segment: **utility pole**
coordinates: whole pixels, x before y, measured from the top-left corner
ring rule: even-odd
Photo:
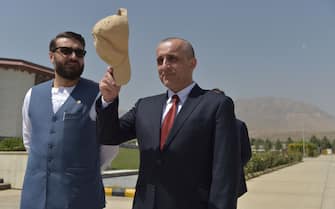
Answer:
[[[305,133],[304,121],[303,119],[303,125],[302,136],[303,150],[303,157],[305,157],[305,135],[304,131]]]

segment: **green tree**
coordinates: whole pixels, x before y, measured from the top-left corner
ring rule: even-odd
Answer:
[[[333,139],[332,144],[332,148],[334,154],[335,152],[335,139]]]
[[[310,142],[314,144],[318,147],[320,147],[321,142],[320,139],[319,139],[314,135],[310,138]]]
[[[280,140],[278,138],[275,143],[275,150],[281,150],[282,148],[282,144]]]
[[[292,143],[293,143],[293,141],[291,137],[288,137],[286,143],[285,141],[286,145],[288,145]]]
[[[256,139],[255,138],[251,138],[250,140],[250,144],[253,145],[255,145]]]
[[[268,151],[272,149],[272,142],[267,138],[264,143],[264,147],[265,151]]]
[[[321,151],[322,150],[327,149],[332,147],[330,142],[326,136],[324,136],[321,141],[320,144]]]
[[[257,150],[264,146],[264,140],[260,138],[259,138],[255,140],[255,149]]]
[[[319,155],[320,153],[320,151],[316,145],[312,143],[309,142],[305,144],[305,151],[307,156],[311,157],[315,157]]]

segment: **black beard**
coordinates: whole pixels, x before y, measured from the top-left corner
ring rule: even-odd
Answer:
[[[58,75],[65,79],[70,80],[77,80],[82,75],[84,67],[84,63],[81,67],[77,61],[77,65],[70,66],[66,66],[67,63],[64,64],[59,62],[56,59],[55,64],[55,70]]]

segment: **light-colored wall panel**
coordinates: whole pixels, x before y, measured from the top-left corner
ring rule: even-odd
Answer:
[[[22,189],[23,181],[25,173],[28,156],[27,152],[0,152],[0,177],[3,178],[6,183],[10,183],[12,188],[21,189]]]
[[[35,81],[35,74],[29,73],[25,71],[14,70],[10,69],[0,69],[0,136],[4,136],[15,137],[13,136],[21,137],[22,133],[22,118],[21,113],[22,103],[27,90],[33,86]]]

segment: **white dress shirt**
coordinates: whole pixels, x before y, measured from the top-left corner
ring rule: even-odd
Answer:
[[[31,95],[31,89],[29,89],[25,96],[22,109],[22,114],[23,122],[22,126],[23,142],[26,150],[29,154],[30,149],[31,137],[31,130],[32,132],[31,122],[28,113]],[[71,87],[67,87],[51,88],[52,101],[53,111],[55,114],[64,103],[67,99],[75,87],[75,86]],[[100,145],[100,162],[101,170],[105,170],[109,166],[111,161],[115,158],[118,153],[119,147],[110,145]],[[90,110],[89,117],[90,115],[91,120],[96,121],[95,101]],[[100,95],[98,93],[96,100]]]
[[[172,96],[174,95],[178,95],[179,99],[177,111],[176,115],[177,114],[178,114],[186,100],[189,94],[195,85],[194,81],[193,83],[188,86],[180,91],[176,93],[172,92],[169,88],[168,91],[168,98],[163,108],[163,114],[161,123],[162,122],[163,124],[163,121],[169,110],[172,106],[173,102],[172,101]]]

